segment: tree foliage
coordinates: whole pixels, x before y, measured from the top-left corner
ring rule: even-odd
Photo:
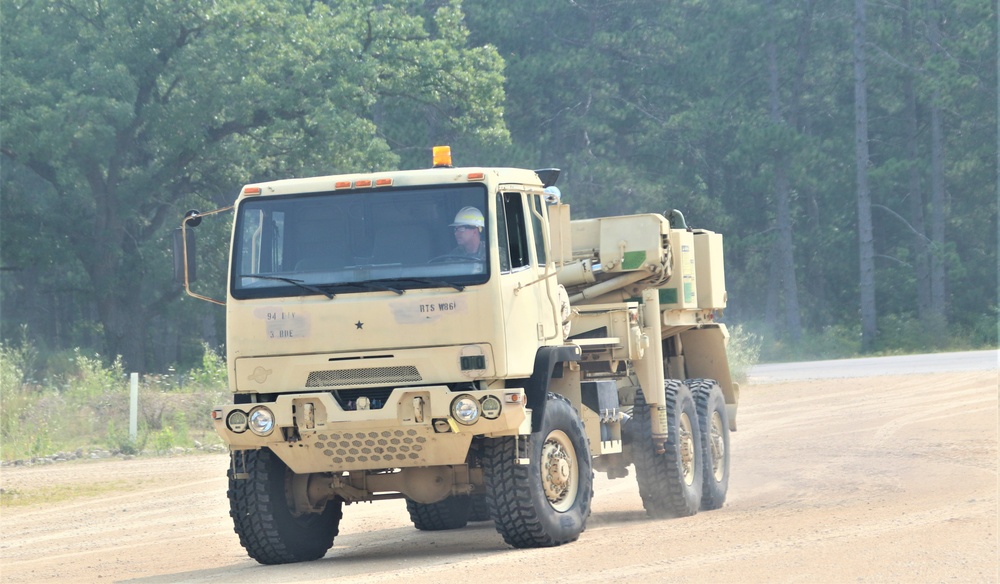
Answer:
[[[854,153],[853,6],[812,0],[679,0],[465,0],[101,0],[0,0],[2,183],[0,225],[4,338],[15,337],[22,322],[49,348],[102,345],[107,357],[122,353],[131,368],[200,359],[202,340],[218,345],[223,315],[214,307],[177,302],[178,290],[170,281],[168,234],[186,209],[222,206],[245,182],[343,171],[425,166],[430,145],[450,142],[459,164],[563,168],[560,186],[576,217],[681,209],[691,225],[725,233],[730,320],[761,329],[771,346],[788,347],[799,335],[860,334],[860,288]],[[986,0],[904,0],[900,3],[867,3],[866,62],[875,295],[879,336],[873,348],[932,347],[948,337],[995,343],[997,310],[996,107],[996,5]],[[204,267],[223,266],[226,233],[221,229],[200,239]]]
[[[812,1],[763,0],[658,2],[654,0],[546,2],[483,0],[466,5],[475,40],[494,42],[507,62],[508,122],[521,164],[561,166],[568,170],[563,189],[577,216],[681,208],[690,223],[725,233],[730,320],[754,322],[774,342],[797,337],[793,300],[798,299],[801,326],[815,337],[831,330],[860,331],[861,293],[855,188],[852,41],[853,6]],[[956,337],[996,343],[996,37],[995,6],[986,1],[913,0],[900,4],[868,3],[866,55],[874,273],[879,329],[887,335],[870,348],[913,347],[913,330],[919,331],[919,345],[929,349]],[[930,269],[922,276],[914,249],[914,238],[930,242],[925,252],[945,266],[942,324],[919,309],[918,297],[933,285]],[[944,159],[944,206],[932,202],[932,108],[940,108]],[[914,79],[914,152],[906,149],[905,77]],[[940,219],[945,236],[935,243],[930,224]],[[909,42],[900,30],[908,19],[914,32]],[[922,227],[913,220],[914,207],[927,219]],[[793,250],[790,270],[784,250]],[[786,228],[792,241],[781,243]]]
[[[433,135],[418,128],[431,110],[437,133],[463,134],[472,143],[503,143],[508,138],[502,120],[502,62],[492,47],[469,47],[458,2],[444,2],[432,8],[414,0],[333,2],[258,0],[157,0],[55,1],[5,0],[3,4],[2,151],[6,162],[19,171],[4,180],[5,223],[4,264],[22,270],[58,255],[60,269],[82,275],[82,284],[95,308],[108,355],[123,354],[131,368],[145,369],[147,327],[179,294],[169,283],[164,254],[165,225],[174,224],[185,206],[201,199],[220,204],[227,201],[240,183],[269,178],[395,166],[406,148],[430,148]],[[389,108],[414,121],[408,128],[380,125],[378,111]],[[25,228],[7,219],[43,218],[38,227]],[[9,223],[19,238],[7,239]]]

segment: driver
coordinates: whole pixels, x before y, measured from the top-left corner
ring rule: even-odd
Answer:
[[[474,207],[468,206],[459,210],[455,217],[454,222],[450,224],[454,231],[454,235],[457,245],[448,255],[467,256],[481,261],[485,260],[485,243],[481,240],[484,228],[484,217],[481,211]]]

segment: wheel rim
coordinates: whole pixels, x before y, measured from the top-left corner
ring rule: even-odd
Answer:
[[[542,485],[546,498],[552,507],[557,511],[563,512],[571,508],[576,499],[579,480],[579,470],[576,460],[576,454],[575,449],[568,435],[560,430],[555,430],[548,435],[542,447],[541,466]]]
[[[687,413],[681,413],[679,420],[679,441],[682,469],[684,481],[688,486],[693,485],[695,480],[695,443],[691,420]]]
[[[711,419],[710,428],[711,459],[713,474],[716,481],[720,481],[724,478],[725,470],[724,466],[725,454],[724,429],[721,415],[718,411],[714,411]]]

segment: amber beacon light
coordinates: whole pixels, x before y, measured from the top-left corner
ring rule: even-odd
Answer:
[[[452,167],[452,160],[450,146],[435,146],[433,149],[433,167]]]

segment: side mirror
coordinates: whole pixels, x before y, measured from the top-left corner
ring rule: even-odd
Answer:
[[[196,210],[190,210],[185,213],[183,221],[186,221],[187,225],[192,227],[196,227],[200,225],[202,221],[202,217],[200,213]]]
[[[535,170],[535,172],[544,187],[549,187],[555,185],[560,174],[560,169],[552,168],[545,169],[541,169]]]
[[[182,286],[197,279],[197,271],[195,237],[193,230],[184,227],[197,227],[203,219],[196,210],[192,210],[185,213],[182,227],[176,228],[173,233],[173,258],[174,280]]]

